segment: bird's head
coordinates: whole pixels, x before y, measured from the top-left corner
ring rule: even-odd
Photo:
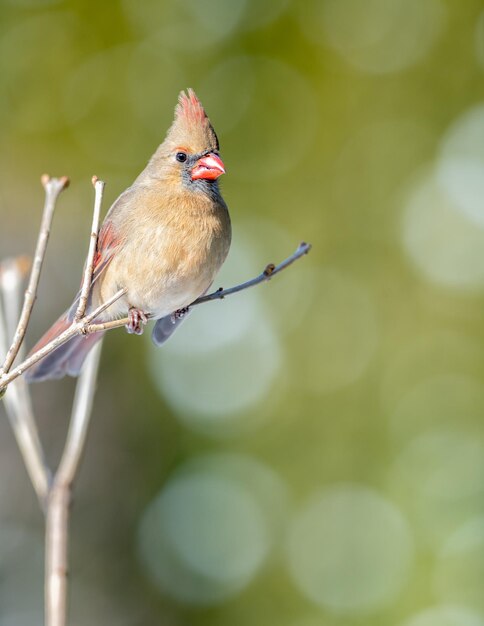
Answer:
[[[181,91],[175,111],[175,117],[165,140],[153,157],[156,163],[163,165],[164,174],[174,182],[179,181],[186,187],[196,190],[211,186],[225,171],[224,165],[219,155],[219,145],[217,136],[203,107],[193,90],[188,89],[186,93]]]

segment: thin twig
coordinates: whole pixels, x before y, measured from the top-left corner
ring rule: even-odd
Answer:
[[[215,300],[223,299],[228,296],[259,284],[268,281],[274,276],[308,253],[311,249],[311,245],[303,242],[293,254],[276,266],[273,264],[268,264],[262,273],[258,276],[248,281],[227,289],[220,288],[216,291],[196,299],[188,308],[189,308]],[[84,330],[87,334],[109,330],[124,326],[130,322],[128,317],[102,323],[96,323],[88,325]],[[150,314],[146,316],[150,319]]]
[[[102,312],[122,297],[126,293],[126,289],[122,289],[105,303],[77,322],[75,321],[62,333],[29,357],[10,372],[0,377],[0,395],[10,382],[22,374],[40,360],[65,343],[74,336],[80,334],[90,334],[118,328],[129,323],[129,318],[124,318],[103,323],[90,323]],[[212,293],[197,299],[189,306],[191,307],[211,301],[223,298],[269,280],[278,273],[282,271],[297,260],[309,252],[311,248],[310,244],[302,243],[292,255],[276,266],[269,264],[260,275],[253,279],[228,289],[220,289]]]
[[[99,231],[100,216],[103,194],[105,183],[94,175],[92,182],[95,189],[95,198],[89,249],[85,265],[81,291],[78,307],[75,316],[75,321],[81,320],[85,313],[91,286],[93,270]]]
[[[39,501],[41,508],[45,507],[46,499],[49,485],[50,473],[45,461],[45,457],[35,421],[28,386],[22,378],[14,382],[5,400],[5,408],[29,476]],[[19,316],[20,288],[25,270],[25,258],[4,261],[0,267],[0,355],[7,353],[8,339],[13,333]],[[6,316],[2,305],[2,300],[6,310]]]
[[[191,307],[215,300],[224,298],[228,296],[259,284],[269,280],[274,276],[285,269],[297,260],[308,253],[312,247],[309,243],[302,242],[294,253],[276,266],[273,264],[268,264],[261,274],[255,278],[243,283],[228,289],[224,289],[220,288],[216,291],[210,294],[201,297],[194,301],[190,306]]]
[[[92,320],[102,313],[118,300],[126,293],[126,289],[121,289],[101,305],[77,322],[74,321],[68,328],[54,339],[38,350],[9,372],[0,377],[0,397],[3,390],[14,380],[39,361],[68,341],[73,337],[80,334],[85,335],[90,333],[87,330]]]
[[[36,294],[43,262],[49,237],[51,225],[57,199],[59,195],[69,184],[68,177],[54,178],[45,175],[40,179],[45,190],[45,202],[39,235],[35,252],[29,283],[25,295],[23,309],[17,327],[12,344],[7,352],[3,366],[0,371],[0,374],[7,373],[10,369],[17,355],[23,340],[36,298]]]
[[[77,473],[84,447],[91,414],[102,343],[100,340],[91,350],[83,366],[77,385],[69,429],[60,464],[53,481],[49,494],[46,519],[46,553],[45,576],[45,626],[65,626],[67,617],[67,592],[69,513],[72,485]]]

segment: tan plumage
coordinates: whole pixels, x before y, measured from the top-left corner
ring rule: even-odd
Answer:
[[[220,194],[217,179],[224,171],[218,152],[219,146],[216,134],[200,102],[192,90],[180,95],[173,122],[164,141],[158,148],[143,171],[129,188],[119,196],[108,212],[100,232],[90,307],[94,308],[125,287],[128,293],[103,314],[102,320],[114,319],[134,311],[132,333],[143,331],[137,321],[138,313],[160,319],[186,307],[209,288],[227,255],[231,239],[231,225],[227,207]],[[94,340],[90,337],[88,343],[82,338],[75,338],[57,350],[29,371],[28,376],[32,381],[60,377],[66,374],[76,375]],[[37,349],[68,325],[68,311],[33,349]],[[160,333],[155,326],[154,340],[161,344],[172,331],[164,319],[159,324]]]

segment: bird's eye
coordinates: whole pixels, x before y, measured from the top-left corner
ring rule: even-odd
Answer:
[[[187,154],[184,152],[177,152],[176,155],[176,160],[181,163],[185,162],[187,159]]]

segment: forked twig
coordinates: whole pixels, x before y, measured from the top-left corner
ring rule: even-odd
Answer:
[[[6,364],[1,380],[13,383],[5,399],[5,405],[21,452],[30,477],[46,517],[45,615],[47,626],[65,626],[67,617],[68,518],[72,484],[76,475],[84,447],[91,413],[102,342],[94,346],[87,358],[78,381],[67,439],[59,467],[51,482],[42,447],[32,411],[28,386],[23,379],[15,380],[29,363],[33,364],[67,340],[74,334],[83,332],[85,326],[123,294],[122,289],[110,300],[89,314],[85,315],[92,277],[99,225],[99,219],[104,183],[94,178],[95,204],[90,244],[81,286],[81,294],[75,320],[68,331],[24,361],[21,365],[9,371],[12,364],[21,347],[33,307],[57,196],[66,185],[67,179],[52,179],[43,176],[42,182],[46,190],[47,198],[36,257],[17,330],[6,360]],[[20,262],[6,261],[0,267],[0,353],[7,353],[8,337],[13,334],[15,322],[19,317],[19,287],[21,283]],[[4,301],[8,299],[8,314],[4,316]]]
[[[93,320],[118,300],[126,293],[126,289],[119,289],[111,298],[78,321],[73,321],[69,327],[55,338],[37,351],[28,357],[21,363],[6,374],[0,377],[0,398],[2,393],[12,381],[19,377],[27,370],[42,359],[75,336],[82,334],[88,334],[93,331],[89,330],[90,324]]]

